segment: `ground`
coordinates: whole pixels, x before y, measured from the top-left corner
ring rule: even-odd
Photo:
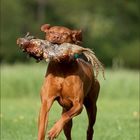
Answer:
[[[7,65],[2,65],[1,70],[1,111],[0,115],[1,121],[1,140],[36,140],[37,136],[37,119],[39,111],[40,105],[40,98],[39,94],[46,68],[43,64],[29,65],[23,65],[20,64],[11,66]],[[97,118],[95,127],[95,140],[139,140],[139,91],[139,75],[138,71],[126,70],[106,70],[106,80],[104,80],[100,74],[99,78],[101,85],[101,89],[99,99],[97,104],[98,108]],[[86,136],[87,121],[87,117],[85,108],[80,115],[74,118],[74,123],[72,131],[72,136],[73,140],[79,139],[81,140],[85,140]],[[61,108],[56,102],[52,108],[50,113],[49,122],[49,130],[52,126],[60,116],[61,112]],[[58,140],[65,140],[63,131],[58,138]]]

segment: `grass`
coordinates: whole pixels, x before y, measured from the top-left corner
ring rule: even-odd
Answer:
[[[46,69],[45,65],[37,64],[39,65],[15,65],[11,66],[7,65],[2,66],[1,71],[1,112],[0,116],[1,120],[1,140],[37,140],[37,118],[40,106],[40,100],[39,93],[43,80]],[[138,71],[122,70],[113,71],[108,69],[106,72],[106,81],[101,76],[99,77],[101,86],[100,96],[98,102],[98,112],[97,119],[95,127],[95,140],[139,140],[139,92],[139,85]],[[73,140],[78,140],[76,139],[84,140],[86,139],[87,117],[85,109],[81,114],[73,119],[74,123],[72,133]],[[48,129],[50,129],[53,125],[59,118],[61,114],[61,108],[56,102],[52,108],[50,112],[49,123]],[[65,140],[63,131],[57,139],[60,140]]]

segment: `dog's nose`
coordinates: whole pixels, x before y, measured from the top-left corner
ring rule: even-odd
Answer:
[[[60,39],[60,36],[56,35],[55,34],[54,39]]]

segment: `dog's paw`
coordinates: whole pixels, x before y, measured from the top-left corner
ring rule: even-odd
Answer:
[[[48,133],[48,139],[50,140],[54,140],[56,137],[57,139],[57,137],[60,133],[62,129],[61,125],[58,123],[56,123],[53,127]]]

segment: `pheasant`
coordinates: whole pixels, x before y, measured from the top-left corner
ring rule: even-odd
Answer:
[[[38,62],[44,59],[48,62],[51,61],[59,61],[57,62],[66,61],[70,61],[78,58],[78,55],[83,54],[84,54],[87,59],[95,69],[96,71],[96,76],[97,78],[99,71],[99,67],[102,71],[103,76],[105,79],[104,72],[104,68],[102,64],[95,55],[95,53],[89,48],[85,48],[78,45],[73,44],[69,43],[65,43],[58,45],[59,44],[54,44],[46,40],[39,39],[34,37],[35,36],[30,36],[28,33],[25,37],[17,39],[17,43],[20,47],[22,51],[27,53],[30,56],[36,59],[37,61]]]

